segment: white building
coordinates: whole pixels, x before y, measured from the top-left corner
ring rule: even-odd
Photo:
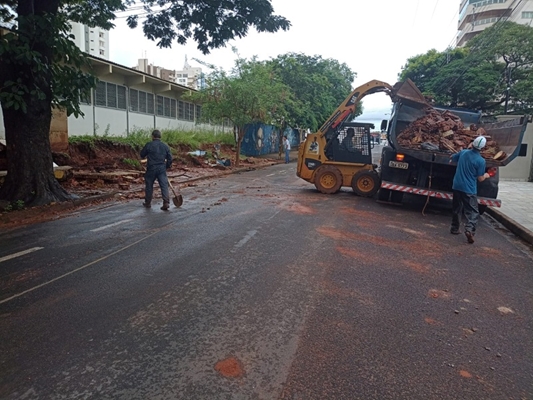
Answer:
[[[71,22],[72,27],[71,32],[74,36],[74,42],[81,50],[93,56],[109,60],[109,31],[103,29],[98,27],[91,27],[75,22]]]
[[[177,83],[195,89],[201,89],[205,87],[205,82],[204,75],[202,72],[202,68],[198,67],[191,67],[187,59],[186,55],[183,69],[175,71],[176,76],[175,81]]]
[[[485,29],[493,25],[497,22],[506,20],[521,24],[533,26],[533,0],[461,0],[460,6],[457,39],[457,46],[462,47],[471,39]]]

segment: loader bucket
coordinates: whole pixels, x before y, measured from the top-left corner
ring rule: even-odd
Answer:
[[[395,84],[392,90],[391,97],[393,101],[406,100],[410,102],[416,103],[423,106],[430,106],[425,97],[411,80],[407,78],[407,80],[403,82],[399,82]]]

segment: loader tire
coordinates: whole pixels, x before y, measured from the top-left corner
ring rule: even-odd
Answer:
[[[353,191],[358,195],[364,197],[371,197],[375,195],[378,191],[380,187],[380,182],[379,175],[375,171],[367,170],[358,171],[353,177],[351,184]]]
[[[314,179],[315,187],[322,193],[329,194],[333,194],[339,191],[342,185],[342,175],[338,169],[330,165],[326,165],[320,167],[317,171]]]

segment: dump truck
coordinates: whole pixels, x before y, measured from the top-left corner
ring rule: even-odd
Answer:
[[[454,149],[439,149],[434,146],[421,144],[418,148],[407,147],[398,140],[399,135],[416,120],[423,117],[429,109],[438,110],[443,116],[447,112],[459,117],[465,127],[471,126],[498,144],[500,158],[486,158],[486,166],[492,177],[478,184],[478,202],[482,213],[487,206],[500,207],[502,202],[497,198],[499,174],[499,168],[509,164],[515,157],[526,154],[527,150],[522,142],[529,116],[520,116],[503,122],[483,123],[481,112],[457,108],[444,108],[431,105],[411,80],[394,84],[391,94],[393,105],[390,120],[382,122],[382,128],[386,128],[388,143],[382,150],[379,168],[380,184],[378,200],[400,203],[405,193],[452,200],[452,185],[456,167],[450,163],[450,156],[454,153]]]

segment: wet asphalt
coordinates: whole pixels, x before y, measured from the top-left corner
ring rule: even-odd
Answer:
[[[59,220],[0,232],[0,399],[533,399],[533,251],[487,216],[481,220],[475,245],[468,245],[463,235],[449,235],[449,204],[431,202],[422,214],[425,199],[409,198],[404,206],[394,206],[355,196],[349,189],[335,195],[323,195],[295,176],[295,164],[283,164],[183,187],[184,205],[165,213],[158,208],[144,209],[139,201],[95,206]]]

